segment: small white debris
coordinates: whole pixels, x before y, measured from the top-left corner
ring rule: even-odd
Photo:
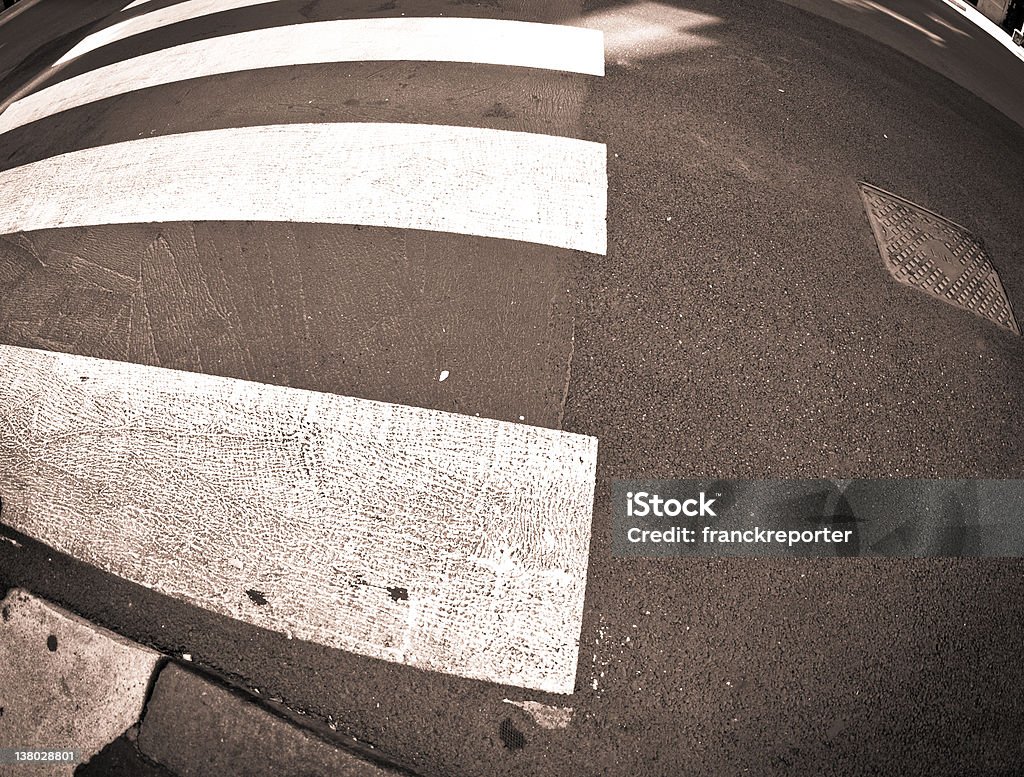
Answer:
[[[666,219],[667,222],[671,222],[672,218],[671,216],[668,216]]]
[[[192,655],[189,653],[183,653],[182,655],[182,659],[189,662],[192,662]]]
[[[519,417],[520,422],[521,421],[525,421],[525,416],[521,415]]]
[[[883,136],[885,139],[889,139],[888,138],[887,134],[883,134]]]
[[[448,370],[441,370],[439,378],[439,382],[443,382],[448,378],[450,374]]]
[[[781,93],[785,93],[785,91],[781,88],[777,90]]]
[[[4,541],[9,543],[14,546],[20,548],[22,547],[21,543],[20,543],[13,539],[5,536],[0,536],[0,539],[4,540]]]

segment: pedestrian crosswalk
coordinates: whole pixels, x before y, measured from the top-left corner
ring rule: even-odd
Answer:
[[[547,136],[447,129],[419,125],[349,124],[335,127],[224,131],[215,136],[151,139],[66,155],[0,174],[0,232],[115,222],[76,186],[94,187],[127,209],[118,219],[123,223],[224,219],[341,222],[432,229],[525,240],[601,253],[605,247],[604,145]],[[61,81],[14,102],[0,117],[0,133],[69,109],[123,93],[236,71],[351,60],[407,60],[471,62],[601,74],[603,65],[599,31],[499,20],[463,19],[346,20],[281,27],[209,39],[139,56]],[[398,174],[382,180],[387,188],[399,177],[419,190],[419,202],[432,213],[388,220],[387,210],[404,209],[400,183],[392,204],[361,199],[368,168],[389,168]],[[222,191],[205,198],[197,161],[219,155],[265,174],[251,197],[270,209],[244,208],[239,180],[244,170],[222,168],[215,173]],[[457,215],[447,227],[443,222],[461,209],[443,195],[461,190],[460,181],[499,183],[500,190],[472,189],[474,211],[489,203],[495,211],[480,215],[486,226],[459,228]],[[316,169],[337,181],[335,192],[322,191],[311,199],[302,186],[282,187],[279,176],[291,176],[317,157]],[[137,212],[124,199],[134,187],[133,196],[144,194],[152,204],[150,212]],[[192,185],[187,197],[169,197],[158,183],[178,188],[187,175]],[[40,210],[37,186],[55,187]],[[245,158],[231,155],[231,148],[246,149]],[[553,219],[563,225],[560,231],[544,223]],[[228,188],[236,211],[224,200]],[[86,212],[73,214],[76,203]],[[261,157],[250,144],[263,148]]]
[[[560,306],[571,252],[604,253],[607,186],[604,144],[572,136],[588,78],[604,73],[600,32],[508,19],[400,18],[279,24],[162,47],[140,33],[240,5],[190,0],[115,21],[64,58],[71,68],[0,113],[0,149],[17,139],[0,168],[0,284],[10,303],[0,313],[0,483],[6,492],[2,522],[91,564],[201,607],[301,639],[426,669],[561,693],[573,691],[588,560],[597,441],[555,429],[567,377],[572,328]],[[113,62],[81,63],[116,39],[131,55]],[[382,71],[393,99],[363,94]],[[304,90],[308,101],[267,98]],[[235,121],[248,104],[259,121]]]
[[[86,72],[44,88],[13,103],[0,117],[0,133],[74,107],[121,94],[197,78],[207,78],[234,72],[320,63],[358,61],[449,61],[533,68],[603,75],[603,51],[599,31],[555,25],[487,19],[397,19],[338,20],[260,29],[201,40],[154,51]]]
[[[603,76],[604,64],[601,32],[591,29],[511,20],[443,17],[439,18],[401,18],[343,19],[266,28],[220,36],[173,47],[172,54],[152,52],[144,62],[158,68],[168,60],[198,68],[178,80],[240,70],[334,61],[455,61],[548,69]],[[136,34],[140,31],[125,26],[116,37],[98,32],[92,46],[75,56]],[[74,59],[69,51],[57,64]],[[153,29],[168,22],[153,20]],[[129,88],[143,88],[132,81],[128,81]]]

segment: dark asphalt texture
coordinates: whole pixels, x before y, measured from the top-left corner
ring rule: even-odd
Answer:
[[[575,255],[570,282],[575,339],[562,428],[600,438],[594,533],[576,694],[563,698],[428,673],[303,643],[196,610],[25,542],[21,551],[0,542],[0,585],[24,585],[132,638],[171,652],[190,652],[197,663],[293,708],[332,740],[371,749],[424,775],[1015,775],[1024,772],[1023,564],[1022,560],[621,560],[610,558],[610,482],[617,477],[1023,477],[1024,349],[1019,338],[892,281],[881,262],[856,187],[864,179],[959,222],[983,239],[1019,316],[1024,315],[1024,129],[972,94],[889,47],[782,3],[732,0],[664,4],[717,16],[723,21],[698,30],[715,45],[615,64],[591,86],[582,118],[584,137],[607,143],[609,155],[609,250],[607,256]],[[544,730],[506,700],[532,699],[575,709],[567,729]]]
[[[0,18],[0,94],[0,107],[7,99],[41,73],[47,70],[60,56],[102,23],[104,18],[119,10],[128,3],[120,0],[48,0],[22,8],[14,7]]]
[[[941,0],[886,0],[884,7],[896,16],[873,10],[868,3],[861,0],[782,0],[788,4],[827,18],[862,33],[899,51],[958,84],[981,98],[1019,124],[1024,125],[1024,79],[1006,73],[1019,73],[1020,65],[1012,53],[1002,46],[993,44],[989,33],[964,18],[959,12]],[[931,33],[935,38],[924,34],[921,29]]]

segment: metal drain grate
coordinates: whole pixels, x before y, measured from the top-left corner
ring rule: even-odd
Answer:
[[[980,242],[961,226],[939,215],[872,185],[861,182],[860,189],[870,223],[887,268],[897,281],[927,293],[957,307],[965,309],[1017,334],[1021,334],[1004,289]]]

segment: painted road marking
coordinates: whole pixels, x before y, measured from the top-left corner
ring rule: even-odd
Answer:
[[[240,9],[268,3],[275,0],[188,0],[121,21],[86,37],[58,60],[55,64],[60,65],[113,42],[162,27],[216,13]],[[141,0],[128,6],[124,10],[140,5],[147,0]]]
[[[108,632],[20,589],[12,589],[0,604],[2,615],[0,626],[0,696],[0,746],[77,752],[84,762],[139,721],[145,705],[148,690],[159,655],[153,651]],[[31,764],[20,768],[0,762],[0,774],[74,774],[75,763]]]
[[[87,563],[210,610],[295,637],[378,658],[489,681],[560,693],[573,692],[584,601],[597,449],[595,438],[506,422],[134,364],[0,345],[0,483],[4,491],[4,523]]]
[[[383,61],[407,59],[429,61],[456,61],[523,66],[604,75],[603,45],[600,32],[571,26],[497,19],[427,17],[338,20],[291,25],[223,36],[207,41],[194,56],[211,56],[211,48],[228,47],[234,56],[259,54],[263,45],[280,56],[289,46],[312,46],[319,56],[338,56],[342,59],[302,59],[302,63],[325,61]],[[193,3],[186,2],[118,23],[85,39],[54,64],[59,65],[101,46],[181,19],[156,19]],[[209,2],[203,0],[202,6],[241,7],[263,3],[269,0],[238,0]],[[268,67],[276,65],[256,65],[252,67]]]
[[[513,66],[602,75],[604,66],[603,38],[600,31],[565,26],[486,19],[397,19],[343,20],[285,26],[229,35],[188,43],[119,62],[61,81],[12,103],[0,117],[0,132],[79,106],[124,93],[191,79],[265,68],[349,61],[438,61]]]
[[[356,224],[449,232],[518,240],[603,254],[606,249],[606,153],[604,144],[532,133],[435,125],[372,123],[261,125],[139,139],[67,153],[0,172],[0,234],[71,226],[184,221],[267,221]]]

